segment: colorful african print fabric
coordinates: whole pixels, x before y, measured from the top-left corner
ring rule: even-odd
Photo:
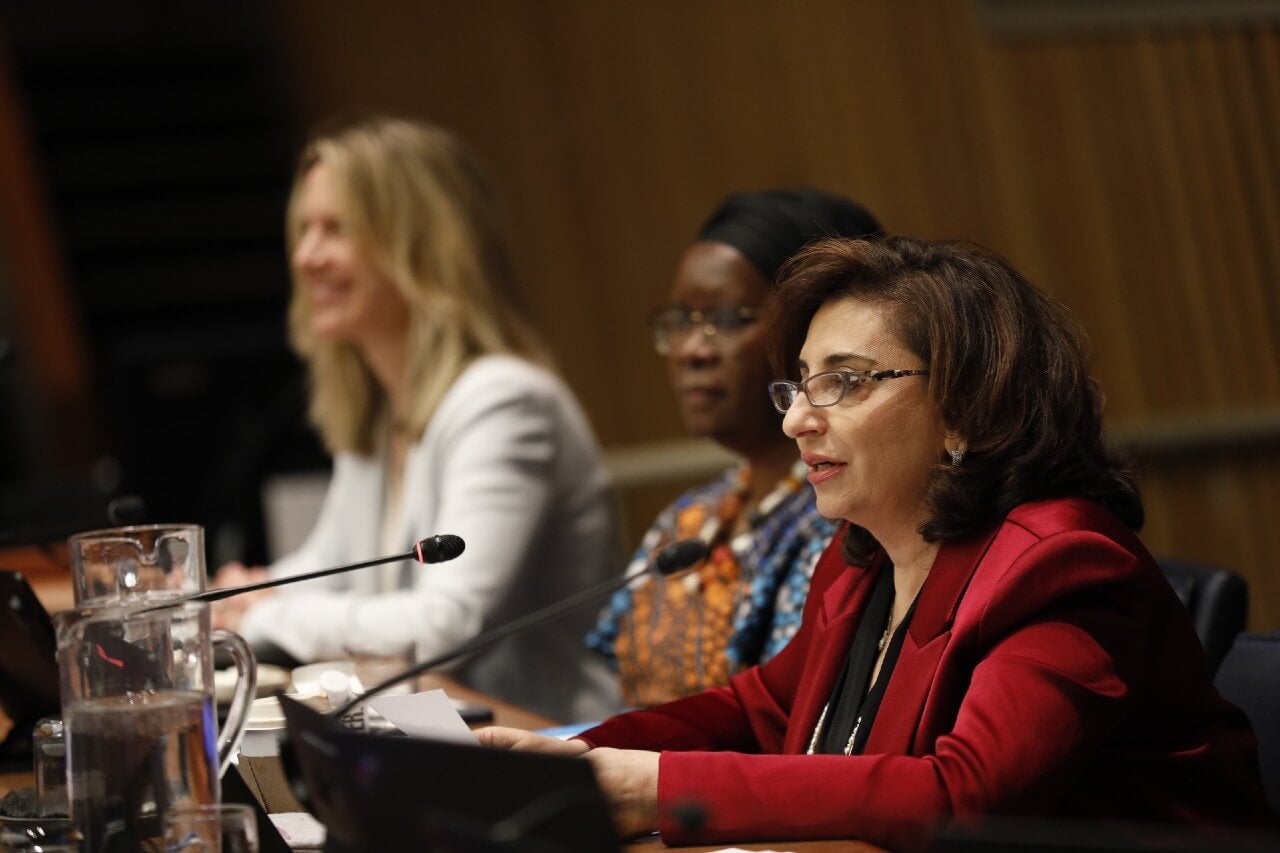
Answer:
[[[632,707],[646,707],[726,684],[731,675],[769,658],[782,649],[797,630],[814,565],[835,531],[835,524],[818,515],[812,489],[793,473],[789,487],[761,503],[771,507],[763,517],[753,517],[748,531],[731,536],[744,506],[748,472],[741,467],[685,494],[658,516],[633,558],[627,572],[641,571],[653,554],[672,541],[700,537],[710,544],[709,558],[689,572],[661,580],[645,575],[614,595],[585,641],[589,647],[605,656],[618,672],[625,702]]]

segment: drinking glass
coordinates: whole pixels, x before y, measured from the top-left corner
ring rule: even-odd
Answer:
[[[172,809],[218,803],[220,796],[218,778],[229,767],[244,730],[249,702],[256,688],[256,665],[247,644],[237,634],[211,630],[208,603],[190,602],[168,607],[112,606],[65,612],[55,616],[68,767],[68,791],[72,821],[82,835],[86,852],[161,848],[164,816]],[[238,679],[227,722],[219,738],[216,726],[213,646],[225,646],[236,664]]]
[[[216,804],[172,810],[165,816],[165,853],[258,853],[258,831],[255,812],[250,806],[241,804]]]
[[[66,780],[66,766],[64,726],[62,720],[55,718],[45,718],[38,721],[33,730],[33,763],[38,811],[42,817],[67,816],[68,810]]]
[[[80,607],[114,603],[142,602],[204,591],[206,587],[206,572],[203,527],[191,524],[155,524],[103,529],[75,535],[67,539],[76,605]]]
[[[344,644],[343,648],[344,656],[354,665],[354,675],[358,683],[352,687],[360,691],[364,691],[385,680],[409,669],[416,661],[417,643],[407,643],[402,646],[392,647],[383,647],[373,650],[354,644]],[[388,694],[408,694],[414,692],[415,686],[413,682],[407,682],[384,691]]]

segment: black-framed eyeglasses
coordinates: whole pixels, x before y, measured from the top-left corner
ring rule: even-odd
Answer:
[[[725,347],[736,343],[737,336],[748,326],[757,321],[759,315],[754,309],[743,306],[730,306],[701,311],[678,306],[668,306],[651,311],[648,321],[653,333],[655,350],[661,355],[667,356],[674,346],[694,332],[699,332],[709,341]]]
[[[791,408],[799,394],[803,391],[811,406],[828,407],[836,405],[852,390],[867,383],[883,381],[889,379],[929,374],[927,369],[911,370],[891,370],[869,371],[840,370],[815,373],[803,381],[776,380],[769,383],[769,395],[776,409],[784,414]]]

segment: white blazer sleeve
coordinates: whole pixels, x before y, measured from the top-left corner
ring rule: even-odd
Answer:
[[[466,542],[465,554],[450,563],[419,567],[415,585],[397,592],[365,595],[334,589],[318,589],[312,584],[268,598],[248,611],[243,624],[251,640],[268,639],[302,660],[338,658],[351,648],[374,653],[399,650],[415,642],[420,658],[443,651],[476,635],[515,587],[554,500],[553,468],[560,428],[554,388],[525,383],[519,374],[507,382],[466,374],[445,398],[420,446],[410,454],[405,474],[405,513],[425,515],[409,520],[415,537],[437,532],[459,534]],[[336,475],[317,531],[335,527],[327,514],[341,512],[340,480]],[[307,543],[303,550],[327,551],[322,540]],[[555,571],[553,566],[530,566],[529,570]]]
[[[280,558],[268,568],[272,578],[286,577],[330,567],[341,563],[341,550],[339,546],[343,525],[341,520],[347,513],[343,504],[350,504],[352,496],[351,459],[340,457],[335,460],[333,473],[327,486],[326,493],[314,526],[301,546],[293,552]],[[341,574],[327,578],[307,582],[339,589],[344,584]]]

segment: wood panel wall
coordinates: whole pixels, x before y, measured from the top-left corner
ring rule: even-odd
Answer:
[[[22,361],[31,371],[29,412],[9,413],[32,439],[38,458],[31,464],[53,468],[46,473],[60,478],[90,465],[100,443],[89,385],[88,349],[73,298],[69,295],[67,277],[58,236],[52,222],[38,159],[34,154],[30,130],[12,78],[7,46],[0,44],[0,267],[0,310],[11,316],[2,332],[13,334]],[[40,435],[36,423],[49,423],[48,434]]]
[[[464,4],[407,0],[359,8],[332,0],[284,0],[281,18],[302,119],[373,110],[419,115],[454,128],[485,155],[505,192],[535,320],[547,334],[608,447],[677,437],[680,427],[642,322],[647,310],[662,301],[677,254],[718,198],[736,189],[811,184],[845,193],[866,203],[894,230],[929,237],[965,237],[993,246],[1076,312],[1090,333],[1113,424],[1136,444],[1171,418],[1182,424],[1262,417],[1270,426],[1244,447],[1227,441],[1164,452],[1143,462],[1150,521],[1144,535],[1153,551],[1219,563],[1245,573],[1253,589],[1252,628],[1280,628],[1280,466],[1274,416],[1280,403],[1280,30],[1265,20],[1071,30],[1060,34],[991,35],[972,2],[677,0],[478,0]]]

